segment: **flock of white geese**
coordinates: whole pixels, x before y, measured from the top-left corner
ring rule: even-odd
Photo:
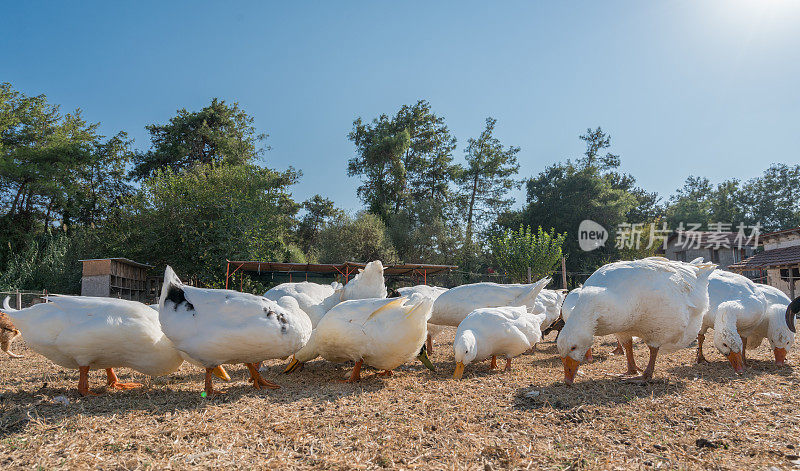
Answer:
[[[205,396],[221,393],[213,387],[212,376],[230,380],[223,364],[245,363],[255,389],[280,387],[260,374],[261,361],[292,358],[284,372],[291,373],[319,356],[330,362],[355,362],[348,382],[359,381],[364,364],[381,371],[377,375],[388,376],[399,366],[416,358],[432,370],[428,354],[432,349],[434,336],[446,326],[457,327],[453,348],[456,364],[454,378],[461,378],[467,365],[490,358],[494,369],[498,355],[506,360],[505,370],[511,369],[512,359],[533,348],[542,338],[542,331],[564,321],[556,341],[568,385],[573,383],[580,363],[590,358],[594,337],[615,334],[627,357],[626,380],[645,381],[652,378],[658,352],[686,348],[698,340],[697,362],[705,361],[702,348],[707,329],[713,329],[713,344],[739,374],[746,365],[745,351],[769,339],[777,363],[782,364],[794,341],[796,312],[800,311],[800,298],[791,301],[783,292],[697,260],[687,263],[653,257],[639,260],[615,262],[601,267],[580,287],[569,292],[543,289],[550,281],[549,277],[532,284],[475,283],[448,289],[422,285],[398,289],[399,297],[387,297],[381,261],[371,262],[347,284],[283,283],[260,296],[228,290],[200,288],[184,285],[171,268],[167,266],[158,306],[111,298],[51,295],[46,302],[16,311],[5,298],[4,310],[23,334],[29,347],[62,367],[79,370],[78,390],[83,396],[97,394],[89,388],[89,370],[106,369],[108,389],[130,389],[141,385],[120,382],[112,368],[127,367],[149,376],[170,375],[186,360],[205,369]],[[641,339],[650,349],[650,361],[642,372],[633,361],[633,337]]]

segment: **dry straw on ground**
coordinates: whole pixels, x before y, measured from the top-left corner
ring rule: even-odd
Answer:
[[[443,336],[432,358],[438,370],[433,374],[417,363],[405,366],[388,379],[371,376],[356,385],[336,382],[348,373],[347,367],[316,360],[294,375],[279,375],[285,362],[271,362],[267,377],[283,386],[277,391],[253,391],[243,366],[230,367],[232,383],[219,385],[228,394],[213,400],[201,398],[202,371],[186,364],[175,374],[150,381],[128,370],[120,370],[120,380],[146,381],[145,389],[109,393],[101,397],[79,398],[75,389],[77,372],[61,369],[23,346],[24,341],[14,345],[25,357],[18,360],[0,359],[0,469],[96,468],[101,469],[225,468],[424,469],[700,469],[763,469],[771,465],[784,470],[797,466],[800,449],[800,422],[798,385],[800,378],[793,366],[775,367],[766,343],[751,355],[753,361],[743,376],[737,378],[722,357],[709,344],[709,365],[694,366],[692,349],[661,356],[653,383],[641,385],[623,383],[609,375],[625,371],[624,357],[611,357],[612,337],[595,343],[596,363],[582,366],[575,387],[566,387],[552,336],[534,353],[515,359],[513,372],[490,371],[488,362],[468,366],[462,381],[450,380],[453,370],[452,331]],[[92,385],[102,386],[105,374],[92,373]],[[638,345],[637,362],[646,363],[646,348]]]

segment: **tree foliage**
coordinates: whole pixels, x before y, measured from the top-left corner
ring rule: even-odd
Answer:
[[[480,226],[488,219],[509,208],[514,199],[506,197],[509,191],[519,186],[519,182],[514,177],[520,168],[515,157],[521,148],[510,146],[505,148],[493,134],[496,123],[494,118],[487,118],[485,128],[478,138],[470,138],[465,149],[466,166],[460,167],[457,173],[456,181],[460,189],[460,197],[466,212],[465,247],[471,247],[476,226]]]
[[[335,207],[334,202],[317,194],[302,203],[302,206],[305,212],[298,225],[297,233],[304,252],[309,252],[313,246],[317,244],[319,240],[319,234],[325,224],[334,218],[343,215],[342,210]]]
[[[150,178],[143,181],[140,190],[125,200],[115,220],[107,226],[107,236],[112,242],[108,256],[126,256],[158,266],[171,265],[182,274],[205,285],[220,286],[224,280],[223,264],[226,259],[245,260],[304,261],[291,259],[293,251],[288,243],[293,218],[299,207],[291,198],[287,188],[297,181],[298,173],[291,169],[284,173],[252,165],[222,165],[204,164],[183,171],[159,170]]]
[[[640,238],[649,243],[651,223],[674,229],[681,223],[699,223],[707,229],[712,222],[760,224],[765,231],[800,226],[800,165],[773,164],[762,175],[743,181],[732,179],[717,183],[694,175],[662,206],[659,196],[638,186],[634,177],[620,171],[621,157],[611,151],[611,138],[600,126],[579,136],[587,148],[578,158],[552,164],[526,181],[527,198],[522,210],[512,210],[509,192],[518,185],[518,147],[504,146],[494,134],[496,121],[490,117],[481,135],[466,141],[463,164],[453,162],[456,138],[423,99],[368,121],[356,119],[348,136],[356,148],[348,164],[348,175],[361,179],[357,192],[366,210],[349,217],[321,194],[297,204],[289,191],[301,173],[268,169],[260,163],[266,135],[256,131],[253,118],[236,104],[216,99],[200,110],[181,109],[166,123],[147,126],[151,144],[146,152],[135,152],[128,134],[99,135],[99,124],[85,121],[79,109],[65,114],[44,95],[27,96],[6,83],[0,83],[0,287],[71,292],[79,291],[80,258],[124,256],[157,265],[172,264],[182,275],[205,285],[222,286],[224,259],[233,258],[305,262],[318,259],[325,262],[382,260],[459,265],[463,271],[484,273],[492,266],[509,271],[516,280],[522,280],[530,264],[538,278],[553,268],[546,261],[557,245],[572,271],[591,271],[607,261],[651,255],[656,247],[615,247],[615,231],[620,224],[641,224]],[[583,219],[592,219],[610,231],[608,244],[590,253],[579,250],[576,230]]]
[[[708,229],[710,223],[731,224],[734,228],[741,223],[750,226],[759,224],[765,232],[800,226],[800,165],[773,164],[760,176],[743,183],[735,179],[727,180],[715,185],[707,178],[690,176],[671,198],[665,213],[670,226],[674,228],[681,224],[700,224],[701,228]]]
[[[441,117],[434,114],[428,102],[421,100],[412,105],[404,105],[392,116],[384,114],[368,123],[357,117],[348,138],[356,145],[356,156],[348,161],[348,176],[359,176],[362,182],[357,191],[367,210],[379,216],[392,229],[391,236],[401,258],[411,260],[430,253],[430,245],[439,245],[440,236],[433,244],[418,235],[432,228],[434,232],[452,226],[458,216],[455,207],[457,197],[453,193],[452,183],[458,168],[452,161],[456,142]],[[401,232],[400,227],[407,229],[408,233]]]
[[[67,294],[79,294],[81,267],[77,255],[79,251],[76,246],[77,240],[63,232],[48,232],[31,240],[25,249],[11,254],[5,268],[0,274],[0,289],[5,291],[14,290],[33,290],[40,291],[47,290],[51,292]]]
[[[44,95],[29,97],[13,89],[8,83],[0,84],[0,204],[2,211],[0,218],[0,243],[16,253],[26,250],[27,244],[52,229],[60,228],[71,231],[74,227],[90,227],[107,217],[113,206],[130,188],[125,179],[125,168],[131,157],[130,142],[123,131],[108,139],[97,133],[98,124],[87,123],[81,116],[80,110],[64,115],[60,114],[59,107],[48,103]],[[0,259],[7,260],[10,253],[4,250]]]
[[[611,146],[610,138],[600,127],[580,137],[586,142],[586,150],[583,156],[575,161],[568,161],[549,166],[537,176],[527,180],[527,204],[521,214],[522,221],[530,226],[546,224],[560,233],[568,233],[574,235],[565,240],[564,249],[570,256],[567,261],[569,270],[578,271],[590,271],[607,261],[615,259],[618,255],[613,242],[613,232],[609,243],[591,252],[583,252],[579,247],[577,235],[580,222],[587,219],[597,222],[610,231],[614,231],[618,225],[627,222],[631,215],[637,214],[646,215],[656,212],[654,196],[636,187],[633,177],[617,172],[620,161],[619,157],[609,152],[601,156],[601,152]]]
[[[741,198],[745,206],[745,211],[750,217],[751,224],[759,223],[766,231],[771,231],[800,226],[800,164],[791,165],[783,164],[772,164],[761,177],[749,180],[742,188],[744,194]]]
[[[388,235],[386,226],[377,215],[367,212],[360,212],[354,217],[342,214],[327,223],[320,233],[319,242],[315,249],[318,258],[321,263],[342,263],[347,261],[366,262],[373,260],[381,260],[385,265],[399,262],[396,251]]]
[[[166,124],[154,124],[146,127],[151,137],[151,150],[137,154],[134,160],[135,165],[131,174],[136,179],[146,178],[161,169],[179,170],[187,169],[199,164],[219,164],[234,165],[254,163],[265,150],[259,146],[268,136],[257,132],[253,124],[254,119],[239,107],[238,103],[228,104],[223,100],[213,98],[211,104],[198,111],[178,110],[176,115]]]
[[[491,238],[491,252],[497,268],[507,274],[513,282],[526,282],[529,268],[530,268],[532,281],[537,280],[552,274],[563,255],[562,247],[566,237],[566,233],[557,234],[553,229],[545,232],[540,225],[535,233],[530,226],[521,225],[517,230],[509,229]]]

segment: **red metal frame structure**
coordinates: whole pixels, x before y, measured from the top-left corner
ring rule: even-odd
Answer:
[[[365,267],[366,263],[352,262],[347,262],[340,264],[316,264],[294,263],[226,260],[227,264],[226,271],[226,281],[225,286],[228,290],[230,280],[237,272],[266,273],[288,273],[291,281],[293,273],[304,273],[306,280],[309,273],[341,275],[345,279],[345,283],[349,281],[349,277]],[[422,278],[423,283],[427,284],[427,276],[454,270],[458,266],[421,264],[399,264],[384,267],[384,274],[390,276],[418,276]],[[242,280],[240,276],[240,291],[242,284]]]

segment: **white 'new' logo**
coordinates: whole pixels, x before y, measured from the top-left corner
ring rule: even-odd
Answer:
[[[579,245],[581,249],[588,252],[596,249],[601,246],[603,246],[608,238],[608,231],[601,225],[591,220],[584,220],[579,224],[578,237]]]

